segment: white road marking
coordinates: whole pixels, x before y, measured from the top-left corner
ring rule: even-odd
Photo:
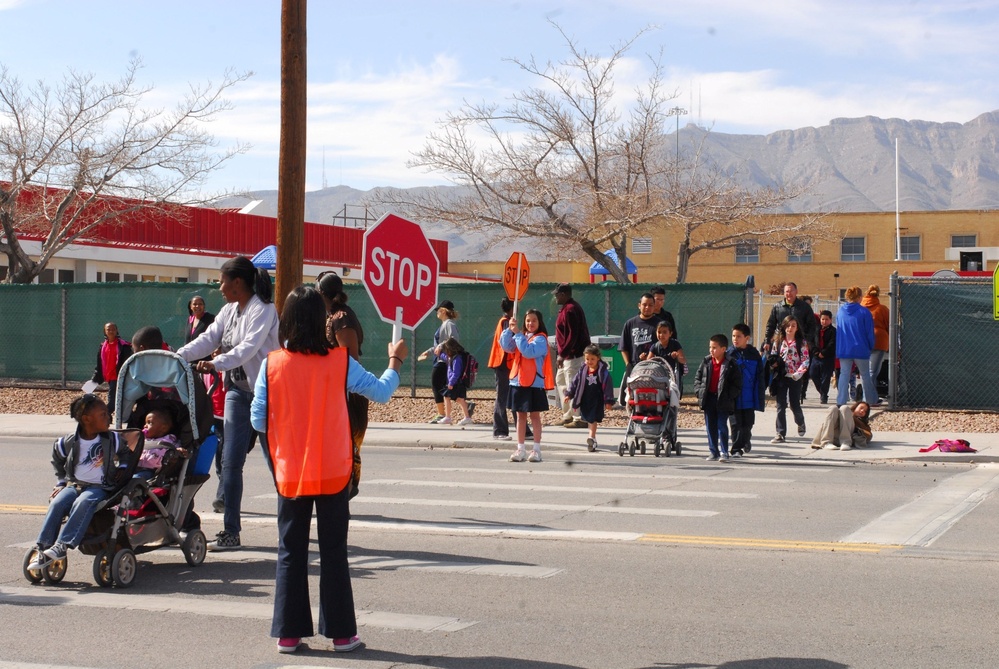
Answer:
[[[915,546],[929,546],[965,515],[971,511],[999,487],[999,468],[979,466],[974,469],[948,478],[932,489],[911,502],[890,511],[842,540],[851,543],[901,544]]]
[[[236,607],[231,600],[214,600],[186,597],[172,597],[115,592],[74,591],[67,589],[38,587],[0,587],[0,604],[23,605],[51,605],[55,604],[96,608],[162,612],[186,615],[192,614],[219,617],[270,620],[273,614],[273,603],[259,603],[240,601]],[[475,625],[478,621],[470,621],[457,618],[358,610],[356,614],[358,626],[370,626],[391,629],[403,629],[430,632],[453,632]],[[318,620],[318,607],[312,612]]]
[[[478,490],[502,490],[517,491],[595,494],[601,494],[632,497],[642,495],[702,498],[741,499],[755,499],[759,495],[752,493],[733,493],[678,490],[655,490],[644,488],[604,488],[577,486],[555,486],[540,484],[513,484],[443,481],[388,479],[365,480],[365,486],[379,485],[469,489]]]
[[[508,525],[498,526],[493,525],[485,526],[474,523],[452,523],[395,521],[383,522],[351,520],[351,528],[382,531],[389,530],[443,534],[479,536],[505,536],[532,539],[563,540],[630,541],[636,541],[645,535],[641,532],[627,532],[576,530],[562,530],[550,528]]]
[[[711,517],[719,514],[715,511],[629,507],[613,506],[572,505],[506,502],[485,502],[466,500],[434,500],[418,498],[384,498],[364,496],[359,496],[352,500],[352,505],[381,504],[416,506],[451,507],[458,509],[474,508],[564,512],[625,514],[679,517]]]
[[[537,469],[533,469],[527,475],[531,476],[535,475],[549,477],[573,477],[616,478],[650,480],[702,481],[716,483],[727,483],[731,482],[748,483],[793,483],[795,479],[785,478],[764,478],[728,476],[719,476],[715,468],[713,476],[703,475],[684,475],[653,473],[646,474],[642,473],[603,471],[552,471]],[[409,471],[430,471],[456,473],[515,475],[521,477],[526,476],[523,471],[514,467],[492,469],[427,467],[413,467]],[[753,470],[760,469],[754,465]]]

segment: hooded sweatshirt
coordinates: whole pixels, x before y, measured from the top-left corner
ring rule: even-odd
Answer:
[[[877,296],[865,296],[861,301],[861,305],[867,308],[871,313],[873,320],[875,337],[874,350],[888,351],[889,347],[889,312],[888,308],[881,304]]]
[[[874,346],[874,330],[872,317],[869,311],[858,302],[848,302],[839,308],[836,320],[837,333],[836,340],[836,357],[842,359],[856,359],[869,358]]]

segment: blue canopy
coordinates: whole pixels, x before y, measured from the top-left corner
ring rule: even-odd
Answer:
[[[600,262],[595,262],[590,265],[589,275],[609,275],[610,273]],[[636,274],[638,270],[637,266],[632,262],[630,258],[626,258],[626,274]],[[609,260],[616,265],[618,264],[618,257],[615,249],[611,249],[604,252]]]
[[[251,260],[252,264],[257,267],[269,270],[276,270],[276,245],[269,245],[258,252]]]

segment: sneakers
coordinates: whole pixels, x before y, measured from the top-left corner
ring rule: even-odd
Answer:
[[[747,453],[751,452],[752,448],[751,444],[747,443],[744,448],[745,453]]]
[[[457,424],[460,425],[467,425],[472,424],[474,423],[473,419],[469,416],[460,420]]]
[[[224,513],[225,507],[224,500],[220,499],[215,499],[212,503],[212,508],[215,513]]]
[[[778,444],[785,443],[785,439],[783,435],[778,434],[772,439],[770,443],[773,444]]]
[[[349,652],[358,648],[362,643],[358,635],[348,638],[338,638],[333,640],[333,648],[335,652]]]
[[[279,653],[295,653],[301,644],[301,638],[279,638],[277,642],[277,649]]]
[[[727,455],[723,455],[718,458],[718,462],[726,463],[730,461],[730,459]]]
[[[806,433],[806,428],[804,424],[798,426],[798,436],[800,437],[804,437]]]
[[[437,421],[437,424],[447,425],[452,424],[452,420],[450,416],[446,416]]]
[[[832,443],[827,443],[829,444],[825,444],[824,448],[827,450],[836,450],[839,448],[836,444]]]
[[[588,452],[592,452],[596,451],[598,446],[597,441],[593,438],[587,438],[586,442]]]
[[[851,450],[852,446],[849,444],[844,444],[839,447],[840,452],[841,451],[846,451]]]
[[[68,545],[58,542],[51,547],[42,552],[42,554],[45,558],[46,563],[66,558]]]
[[[719,461],[719,456],[710,455],[704,459],[707,461]]]
[[[221,531],[216,535],[216,539],[207,544],[207,550],[212,551],[221,551],[237,549],[241,547],[240,538],[238,534],[233,534],[226,531]]]
[[[28,564],[27,569],[30,571],[35,571],[43,569],[45,567],[56,558],[50,557],[49,553],[55,546],[45,549],[42,544],[38,544],[36,550],[34,559]],[[66,552],[64,548],[62,551],[62,557],[65,557]]]
[[[509,460],[512,462],[524,462],[526,459],[526,454],[524,449],[519,448],[510,456]]]
[[[732,451],[730,455],[734,458],[739,458],[743,457],[743,452],[741,451]]]
[[[431,424],[435,424],[443,420],[444,416],[439,414],[433,418],[428,422]]]
[[[511,436],[507,434],[508,435],[494,435],[493,438],[495,440],[505,441],[509,441],[512,440]]]
[[[822,444],[818,443],[812,443],[811,446],[812,449],[822,449]]]
[[[532,450],[532,453],[527,457],[528,462],[537,463],[542,462],[541,454],[539,450]]]

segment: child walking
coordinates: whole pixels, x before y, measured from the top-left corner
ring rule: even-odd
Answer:
[[[444,418],[438,420],[436,424],[452,424],[451,413],[453,400],[462,409],[463,417],[457,425],[465,425],[473,423],[467,400],[467,387],[465,381],[464,372],[468,362],[468,355],[457,339],[449,338],[441,344],[441,355],[447,366],[447,387],[441,390],[444,400]]]
[[[613,383],[611,379],[608,365],[602,360],[600,348],[591,344],[584,348],[584,364],[577,373],[566,391],[565,399],[570,400],[572,409],[578,409],[580,417],[588,423],[589,433],[586,446],[590,452],[596,451],[598,447],[596,436],[597,426],[603,420],[605,407],[608,411],[615,401]]]
[[[755,412],[763,412],[765,408],[765,367],[760,352],[750,344],[751,329],[746,323],[739,323],[733,326],[732,335],[732,346],[727,351],[741,372],[742,386],[730,418],[731,454],[736,457],[741,457],[752,450],[752,430],[755,423]]]
[[[110,418],[107,404],[96,395],[86,394],[71,402],[70,415],[79,423],[76,432],[56,440],[52,452],[52,460],[57,482],[50,496],[51,501],[37,541],[36,555],[26,568],[32,571],[44,568],[51,562],[65,558],[68,550],[79,546],[98,506],[123,482],[122,478],[133,462],[132,449],[118,433],[110,432]],[[63,519],[68,517],[66,524],[62,525]]]
[[[709,346],[709,355],[704,358],[695,374],[695,392],[704,415],[710,453],[706,460],[729,462],[728,431],[728,417],[734,411],[736,398],[740,395],[742,384],[742,376],[733,360],[727,353],[728,339],[724,334],[716,334],[710,337]]]

